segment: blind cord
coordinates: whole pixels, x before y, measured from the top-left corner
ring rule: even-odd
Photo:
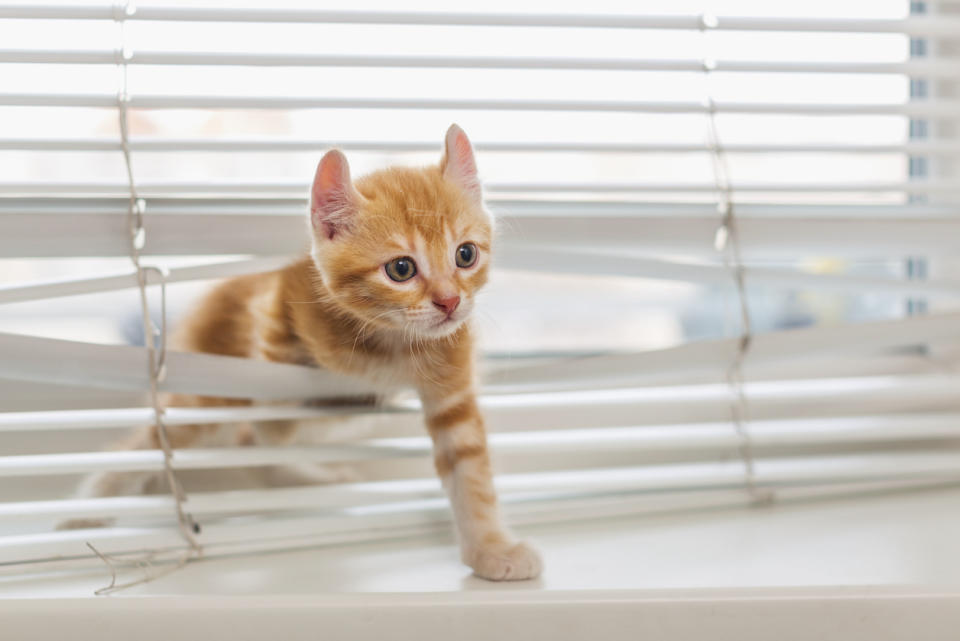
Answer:
[[[733,202],[729,168],[725,152],[720,141],[716,119],[716,107],[711,86],[711,73],[716,67],[716,63],[709,55],[709,31],[718,25],[717,17],[703,13],[700,18],[700,30],[703,47],[702,65],[704,82],[707,143],[716,187],[718,211],[722,218],[715,235],[714,244],[716,250],[722,254],[724,266],[730,271],[736,287],[740,316],[740,337],[733,358],[726,371],[726,378],[731,394],[730,411],[732,424],[737,435],[739,453],[744,466],[745,487],[755,505],[770,504],[776,498],[773,491],[758,484],[756,476],[753,442],[749,427],[749,404],[745,392],[743,366],[751,348],[752,340],[752,322],[746,295],[745,275],[737,223]]]
[[[148,356],[149,396],[159,440],[163,453],[165,475],[175,502],[176,513],[180,531],[189,546],[188,553],[200,554],[202,550],[196,536],[201,528],[183,508],[186,497],[172,467],[173,452],[169,439],[164,418],[164,410],[159,393],[159,386],[166,374],[167,325],[166,320],[166,269],[154,266],[143,266],[139,258],[146,241],[146,232],[144,224],[146,201],[139,197],[133,170],[129,142],[129,122],[128,113],[130,100],[127,61],[133,56],[126,42],[125,19],[135,14],[135,9],[131,3],[127,3],[116,19],[120,29],[120,60],[121,88],[117,99],[121,146],[129,187],[128,223],[129,227],[129,254],[134,267],[140,298],[145,345]],[[148,272],[156,274],[161,288],[161,318],[160,327],[156,326],[151,317],[146,289]]]

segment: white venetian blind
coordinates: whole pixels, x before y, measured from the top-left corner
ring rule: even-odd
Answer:
[[[164,470],[163,452],[100,451],[126,429],[155,420],[148,389],[270,401],[254,408],[167,409],[167,425],[325,417],[331,411],[303,405],[307,398],[363,394],[363,384],[309,368],[163,351],[165,329],[210,279],[277,267],[304,247],[304,197],[318,156],[333,145],[346,150],[356,174],[386,165],[436,162],[444,129],[456,121],[472,136],[501,235],[488,309],[479,320],[487,338],[483,395],[502,499],[514,523],[810,498],[960,483],[960,350],[960,234],[958,4],[890,2],[717,2],[705,13],[699,3],[605,3],[590,14],[511,3],[451,8],[445,3],[336,9],[143,4],[0,5],[0,477],[0,564],[17,571],[65,559],[96,560],[88,541],[105,554],[183,548],[171,496],[69,498],[79,475],[99,470]],[[196,538],[208,554],[369,540],[438,527],[448,516],[412,395],[382,409],[339,407],[337,413],[365,415],[374,428],[357,440],[298,448],[177,450],[170,461],[176,473],[308,463],[355,463],[365,480],[319,487],[189,489],[183,506],[203,528]],[[141,344],[138,279],[150,290],[146,300],[158,333],[152,358]],[[116,516],[116,528],[53,533],[60,518]],[[133,247],[142,270],[131,271]]]

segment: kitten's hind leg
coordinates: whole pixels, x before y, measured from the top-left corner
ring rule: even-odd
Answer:
[[[308,423],[298,421],[260,421],[253,424],[253,435],[252,444],[265,447],[306,446],[336,442],[348,434],[354,437],[362,435],[365,429],[369,429],[363,422],[347,416],[314,419]],[[352,482],[361,480],[355,465],[348,463],[337,463],[315,464],[305,463],[301,464],[267,466],[261,469],[261,479],[264,485],[271,487],[305,486]]]
[[[144,495],[150,486],[164,487],[163,491],[169,491],[164,473],[156,471],[105,471],[90,475],[82,481],[75,494],[75,498],[93,498]],[[173,448],[178,449],[194,447],[204,438],[208,439],[218,431],[220,426],[215,424],[208,425],[184,425],[167,427],[167,434]],[[161,449],[159,431],[154,425],[135,431],[127,440],[117,443],[110,449],[117,450]],[[57,530],[96,528],[111,526],[116,519],[101,517],[82,517],[64,520],[56,525]]]
[[[347,464],[319,464],[315,465],[303,464],[304,465],[268,466],[262,469],[262,477],[264,485],[271,487],[290,487],[320,485],[355,482],[361,479],[354,466]]]
[[[111,472],[98,473],[85,478],[81,483],[75,494],[76,498],[97,498],[102,497],[140,495],[144,493],[144,488],[157,476],[156,472]],[[114,523],[116,519],[108,518],[83,517],[64,520],[56,525],[56,530],[83,529],[107,527]]]

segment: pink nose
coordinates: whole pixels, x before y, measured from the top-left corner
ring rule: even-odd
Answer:
[[[449,316],[455,311],[459,304],[460,300],[460,296],[452,296],[447,298],[437,299],[433,299],[433,304],[439,309],[445,312]]]

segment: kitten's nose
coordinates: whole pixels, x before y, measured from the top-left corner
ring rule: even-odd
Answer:
[[[449,316],[455,311],[459,304],[460,300],[460,296],[453,296],[439,299],[433,299],[433,304],[439,309],[445,312]]]

